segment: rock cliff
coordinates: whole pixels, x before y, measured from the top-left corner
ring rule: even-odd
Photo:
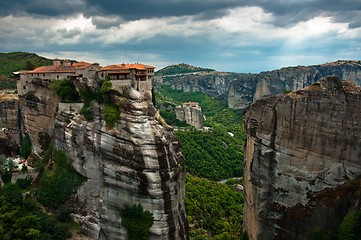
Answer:
[[[180,152],[181,145],[169,128],[161,126],[155,119],[155,109],[151,103],[138,98],[134,89],[130,89],[129,97],[124,97],[118,92],[113,92],[112,99],[121,110],[120,120],[111,128],[106,126],[104,121],[97,120],[90,122],[85,121],[78,113],[68,111],[59,113],[56,118],[55,130],[55,144],[57,148],[64,150],[73,162],[74,168],[87,179],[77,192],[77,199],[79,207],[79,212],[84,223],[80,231],[87,239],[126,239],[126,230],[122,227],[120,214],[121,210],[134,204],[141,204],[143,208],[153,214],[154,222],[150,230],[150,239],[188,239],[188,224],[186,218],[184,202],[185,192],[185,182],[184,159]]]
[[[251,240],[276,239],[307,239],[308,234],[317,229],[331,230],[336,228],[350,209],[360,200],[361,181],[361,126],[360,122],[361,114],[359,107],[361,103],[361,87],[351,82],[343,82],[337,77],[326,77],[306,88],[286,94],[263,98],[257,101],[248,108],[245,114],[245,126],[247,130],[246,154],[244,166],[244,187],[246,200],[244,217],[246,229]]]
[[[178,77],[174,77],[170,80],[164,81],[164,84],[170,85],[172,88],[186,91],[203,92],[226,100],[230,108],[245,108],[255,100],[259,99],[264,96],[282,93],[285,91],[293,91],[301,89],[311,84],[328,75],[334,75],[344,80],[350,80],[361,85],[361,61],[338,61],[319,65],[307,66],[309,67],[302,66],[282,68],[282,69],[254,74],[227,73],[217,72],[204,73],[196,75],[190,75]]]
[[[176,118],[181,121],[185,121],[188,124],[198,129],[202,129],[203,127],[203,116],[201,108],[198,104],[197,102],[186,102],[181,105],[177,106],[175,110]]]
[[[23,131],[23,127],[21,119],[21,112],[17,95],[9,94],[0,94],[0,153],[8,156],[16,153],[19,151],[20,137]]]
[[[56,115],[59,102],[59,99],[56,94],[53,93],[49,87],[49,82],[39,79],[34,78],[29,84],[30,88],[26,95],[19,95],[19,100],[23,114],[23,118],[24,126],[30,137],[33,146],[33,150],[36,154],[40,154],[47,149],[53,138],[55,117]]]

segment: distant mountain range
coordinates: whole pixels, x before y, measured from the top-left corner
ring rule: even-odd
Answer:
[[[228,102],[228,107],[244,109],[254,101],[264,96],[277,94],[289,91],[296,91],[312,84],[321,78],[328,75],[335,75],[344,80],[349,80],[361,85],[361,61],[345,60],[340,61],[332,62],[318,65],[289,67],[283,68],[276,70],[264,72],[257,74],[231,73],[227,72],[198,72],[197,74],[177,75],[164,77],[158,76],[158,81],[170,86],[174,89],[181,90],[187,92],[203,92],[215,97],[221,98]]]

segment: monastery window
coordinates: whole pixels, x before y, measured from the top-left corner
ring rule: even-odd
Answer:
[[[36,75],[39,76],[39,74]]]
[[[45,73],[43,73],[44,78],[45,77]]]
[[[23,89],[26,89],[26,86],[23,86]]]
[[[104,77],[104,73],[102,73],[101,76],[102,79]]]
[[[57,75],[57,79],[59,79],[59,75]]]

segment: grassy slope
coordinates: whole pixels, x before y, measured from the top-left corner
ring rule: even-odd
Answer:
[[[50,65],[52,64],[51,60],[37,55],[33,53],[19,52],[13,52],[9,53],[0,53],[0,89],[12,88],[16,88],[16,84],[12,73],[15,71],[24,70],[30,65],[36,67],[46,65]]]

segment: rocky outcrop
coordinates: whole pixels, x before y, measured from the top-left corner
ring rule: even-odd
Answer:
[[[201,108],[198,104],[197,102],[186,102],[181,105],[176,107],[175,110],[176,118],[181,121],[185,121],[188,124],[198,129],[202,129],[203,127],[203,116]]]
[[[20,140],[23,129],[21,118],[21,111],[19,105],[18,96],[11,94],[0,94],[0,153],[9,156],[18,153],[19,149]]]
[[[251,240],[276,239],[307,239],[308,234],[317,229],[332,230],[338,226],[346,214],[361,197],[361,138],[361,112],[359,108],[361,101],[361,87],[349,82],[342,82],[336,77],[326,77],[304,89],[282,95],[278,95],[258,100],[248,108],[245,114],[245,126],[247,130],[246,156],[244,168],[245,212],[245,227]]]
[[[227,73],[219,72],[204,73],[196,75],[190,75],[178,77],[173,77],[163,83],[175,89],[186,91],[199,92],[203,92],[223,99],[227,101],[230,108],[236,108],[243,109],[250,105],[253,101],[261,98],[264,96],[282,93],[286,91],[296,91],[310,85],[323,77],[330,75],[334,75],[344,80],[349,80],[361,85],[361,61],[338,61],[319,65],[307,66],[309,67],[302,66],[282,68],[282,69],[254,74]]]
[[[19,98],[20,104],[23,111],[24,119],[24,126],[30,137],[33,146],[33,150],[36,154],[40,154],[47,149],[53,138],[54,126],[55,118],[57,111],[59,100],[56,94],[53,93],[49,87],[49,82],[39,79],[34,79],[32,83],[29,84],[30,88],[26,95],[20,95]]]
[[[78,189],[77,194],[79,218],[85,222],[79,232],[87,239],[110,239],[115,240],[126,239],[126,229],[122,227],[120,213],[122,209],[137,204],[141,204],[143,208],[153,214],[154,222],[150,230],[150,239],[188,239],[188,225],[186,217],[184,202],[185,192],[185,180],[184,159],[180,152],[181,146],[172,131],[166,129],[157,122],[155,118],[156,111],[151,103],[137,98],[134,89],[130,89],[129,93],[132,97],[124,97],[118,92],[113,92],[112,99],[119,107],[121,111],[120,120],[112,127],[107,127],[103,121],[97,120],[88,122],[75,112],[62,112],[57,115],[56,122],[55,144],[58,149],[63,149],[71,160],[76,171],[86,178],[85,183]]]

